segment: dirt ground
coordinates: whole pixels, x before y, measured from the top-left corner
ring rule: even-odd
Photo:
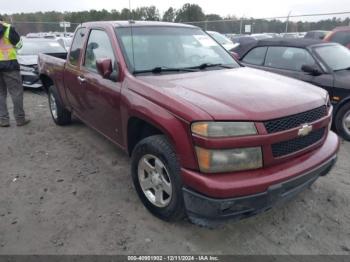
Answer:
[[[47,100],[45,96],[26,92],[25,97],[25,104],[28,114],[32,120],[32,124],[18,129],[13,122],[11,128],[0,130],[0,254],[205,254],[350,254],[350,143],[343,142],[336,167],[329,176],[321,178],[310,188],[283,207],[274,209],[261,215],[238,222],[228,222],[221,228],[212,230],[198,227],[185,221],[177,224],[171,224],[160,221],[148,213],[139,200],[132,186],[129,169],[129,159],[124,153],[94,131],[77,121],[73,125],[66,127],[58,127],[54,125],[49,114]]]

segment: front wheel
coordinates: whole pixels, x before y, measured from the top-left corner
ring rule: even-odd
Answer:
[[[54,121],[57,125],[67,125],[71,123],[71,112],[70,112],[66,109],[64,107],[61,101],[56,88],[54,86],[50,86],[48,89],[49,106],[51,115]]]
[[[132,153],[131,172],[135,188],[141,200],[145,206],[151,213],[160,218],[167,221],[178,221],[185,217],[185,211],[182,191],[181,170],[176,154],[172,146],[168,141],[164,135],[156,135],[144,139],[138,143]]]
[[[335,126],[337,131],[340,136],[349,141],[350,141],[350,103],[348,103],[340,108],[335,118]]]

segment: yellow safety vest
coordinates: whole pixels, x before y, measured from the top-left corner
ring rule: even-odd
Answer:
[[[10,29],[11,25],[10,24],[2,23],[5,27],[7,27],[4,33],[2,38],[0,40],[0,61],[5,61],[16,60],[17,58],[16,48],[17,49],[18,49],[22,47],[22,43],[21,41],[15,46],[12,45],[9,39]]]

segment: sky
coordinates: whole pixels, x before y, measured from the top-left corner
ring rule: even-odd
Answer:
[[[350,7],[349,0],[246,0],[242,1],[226,0],[179,0],[175,1],[165,0],[131,0],[131,7],[134,8],[142,6],[156,5],[162,15],[170,6],[175,8],[179,8],[185,3],[194,3],[200,5],[206,14],[215,13],[222,16],[233,15],[240,17],[247,17],[262,18],[278,16],[286,16],[289,12],[293,15],[350,11]],[[12,0],[10,1],[0,0],[1,6],[0,12],[9,14],[21,12],[50,11],[78,11],[94,9],[105,9],[109,10],[114,9],[120,10],[129,7],[129,0],[118,0],[114,1],[108,0],[43,0]]]

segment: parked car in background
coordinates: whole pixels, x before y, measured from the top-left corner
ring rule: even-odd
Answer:
[[[337,131],[343,138],[350,141],[350,51],[341,45],[334,43],[325,43],[320,40],[304,39],[292,39],[288,40],[278,39],[267,40],[258,41],[254,44],[247,47],[244,53],[238,54],[242,63],[247,66],[256,68],[280,74],[308,82],[326,89],[330,95],[331,101],[334,106],[334,124]],[[303,96],[305,94],[295,94]]]
[[[282,38],[294,39],[299,38],[300,38],[299,34],[297,33],[282,33],[280,34]]]
[[[237,36],[237,34],[231,33],[226,33],[225,35],[228,39],[232,40],[233,37]]]
[[[237,53],[242,53],[245,48],[249,45],[255,43],[259,40],[272,38],[274,37],[270,34],[262,33],[264,34],[259,34],[243,35],[237,36],[232,38],[232,42],[234,43],[234,47],[230,50],[234,55]]]
[[[329,35],[329,31],[318,30],[315,30],[307,32],[305,36],[304,37],[304,38],[311,39],[323,40],[328,33]]]
[[[243,38],[243,40],[248,39],[260,40],[264,39],[276,37],[274,36],[279,34],[266,33],[262,33],[260,34],[250,34],[236,35],[231,37],[231,41],[234,43],[240,43]]]
[[[263,34],[259,34],[243,35],[234,38],[233,43],[236,45],[231,51],[234,56],[236,56],[236,53],[240,53],[244,52],[245,48],[251,44],[255,43],[259,40],[273,38],[275,34],[271,34],[265,33]]]
[[[57,40],[68,52],[69,50],[72,42],[72,38],[70,37],[61,37],[57,38]]]
[[[22,82],[24,87],[33,88],[41,88],[42,84],[39,78],[38,71],[38,55],[41,53],[63,55],[65,58],[66,50],[63,46],[54,39],[34,38],[23,38],[23,47],[18,50],[18,61],[20,65],[20,71],[22,78]]]
[[[335,42],[347,47],[348,48],[350,49],[350,26],[346,26],[348,27],[340,27],[336,28],[327,35],[324,39],[324,41],[329,42]]]
[[[217,32],[213,31],[207,31],[207,33],[211,36],[227,50],[229,51],[233,49],[235,46],[231,40],[225,36]]]
[[[272,38],[274,37],[268,34],[260,33],[262,34],[251,34],[250,37],[252,37],[257,40],[268,39],[268,38]]]
[[[29,38],[42,38],[42,35],[39,33],[29,33],[24,37]]]
[[[278,33],[263,33],[266,35],[270,36],[272,38],[277,38],[282,36]]]
[[[252,37],[249,35],[242,35],[244,36],[236,37],[233,39],[234,47],[235,48],[231,49],[232,54],[238,59],[239,58],[239,54],[244,53],[245,53],[247,49],[249,49],[250,46],[255,44],[258,40],[256,38]]]
[[[339,146],[339,139],[329,128],[331,122],[332,108],[326,91],[301,81],[241,66],[226,50],[198,27],[182,24],[142,21],[117,21],[113,22],[90,22],[78,27],[67,59],[58,58],[54,55],[39,54],[39,68],[42,80],[48,93],[50,111],[54,122],[59,125],[69,125],[73,114],[118,145],[131,157],[131,174],[136,191],[145,207],[156,216],[167,221],[179,220],[187,216],[195,223],[207,225],[207,221],[217,221],[229,218],[242,219],[270,209],[273,205],[288,200],[310,185],[318,178],[327,174],[334,164]],[[190,52],[199,49],[201,54]]]

